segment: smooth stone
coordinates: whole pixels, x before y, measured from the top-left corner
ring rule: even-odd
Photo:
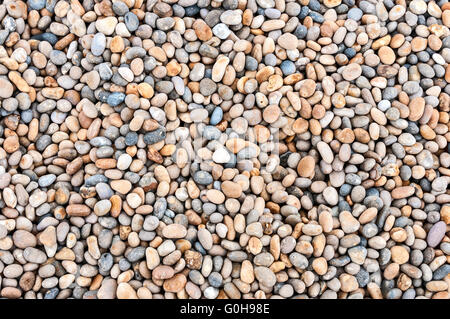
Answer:
[[[434,248],[435,247],[440,244],[445,235],[446,230],[446,226],[445,222],[441,221],[440,221],[435,224],[432,227],[429,231],[427,237],[427,242],[429,246]]]
[[[91,47],[91,51],[95,56],[99,56],[102,55],[106,47],[106,36],[102,33],[96,33],[92,41]]]

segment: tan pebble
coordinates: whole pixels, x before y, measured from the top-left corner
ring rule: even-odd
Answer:
[[[173,277],[174,275],[174,271],[172,267],[165,265],[160,265],[153,269],[152,274],[152,278],[158,279],[159,280],[164,279],[168,279]]]
[[[319,222],[322,227],[324,233],[327,233],[332,231],[333,227],[333,218],[331,214],[328,210],[325,210],[321,212],[319,216]]]
[[[11,83],[5,78],[0,78],[0,98],[8,98],[12,96],[14,89]]]
[[[341,4],[342,0],[324,0],[324,5],[328,8],[332,8],[337,6]]]
[[[241,150],[246,147],[246,142],[244,139],[238,138],[231,138],[233,139],[228,139],[225,144],[228,149],[235,154],[239,152]]]
[[[126,194],[131,190],[132,184],[127,180],[113,180],[115,181],[111,181],[110,185],[112,189],[120,193],[121,194]]]
[[[388,279],[386,280],[391,280],[395,278],[398,275],[400,268],[399,264],[395,263],[390,263],[385,269],[383,273],[384,278]]]
[[[443,206],[441,209],[440,214],[443,221],[448,225],[450,224],[450,206]]]
[[[214,63],[212,70],[212,75],[211,79],[216,82],[220,82],[222,79],[225,73],[226,68],[228,65],[230,61],[228,57],[224,56],[221,56],[216,59],[215,65]]]
[[[25,80],[21,77],[19,72],[15,71],[10,71],[8,75],[10,81],[16,85],[17,89],[23,92],[30,92],[31,88],[30,87]]]
[[[162,229],[162,234],[165,238],[176,239],[183,238],[186,236],[187,232],[186,227],[180,224],[174,224],[176,223],[168,225]]]
[[[219,191],[214,189],[211,189],[207,191],[206,195],[209,201],[215,204],[221,204],[225,201],[225,197],[223,193]]]
[[[382,63],[390,65],[394,63],[396,57],[394,51],[388,46],[384,46],[379,49],[378,54]]]
[[[154,92],[153,87],[149,84],[145,82],[141,82],[143,83],[138,84],[138,91],[141,96],[145,98],[152,98],[154,94]]]
[[[211,39],[213,35],[212,32],[211,28],[202,20],[201,19],[197,19],[192,26],[199,40],[203,41],[207,41]]]
[[[345,80],[350,81],[354,80],[360,76],[362,72],[361,66],[359,64],[355,63],[351,63],[344,68],[342,75]]]
[[[276,74],[269,76],[268,81],[267,89],[269,92],[273,92],[281,88],[283,84],[283,79],[280,75]]]
[[[276,121],[279,117],[281,113],[281,111],[278,105],[272,104],[274,105],[270,105],[264,109],[263,114],[263,119],[268,123],[272,123]]]
[[[324,257],[320,257],[315,259],[314,259],[312,263],[312,267],[317,274],[319,275],[323,275],[327,272],[328,268],[327,261]]]
[[[361,224],[365,224],[370,222],[371,221],[376,217],[378,212],[376,208],[375,207],[371,207],[367,209],[359,216],[359,219],[358,219]]]
[[[12,153],[19,149],[20,144],[19,143],[19,139],[17,135],[11,135],[4,140],[3,145],[4,150],[8,153]]]
[[[240,184],[229,181],[224,181],[221,185],[222,192],[224,193],[226,197],[231,198],[238,198],[241,196],[242,192],[242,188]]]
[[[253,283],[255,279],[254,274],[253,268],[253,264],[249,261],[248,260],[244,260],[241,265],[240,276],[241,280],[246,283],[249,284]]]
[[[70,204],[66,209],[67,214],[70,216],[79,216],[84,217],[89,215],[91,211],[91,210],[88,206],[81,204]]]
[[[20,290],[20,289],[13,287],[5,287],[1,290],[0,294],[2,297],[10,299],[16,299],[20,298],[22,294]]]
[[[414,52],[418,52],[423,51],[426,49],[427,43],[427,39],[425,39],[420,37],[416,37],[412,39],[411,44],[411,50]]]
[[[170,279],[164,281],[163,287],[165,291],[170,292],[177,293],[181,291],[185,286],[187,281],[186,276],[183,274],[179,273]]]
[[[118,299],[138,299],[136,292],[132,287],[130,284],[123,282],[117,286],[117,289],[116,294]]]
[[[167,71],[167,75],[170,76],[175,76],[179,74],[181,72],[182,68],[180,64],[175,60],[171,60],[166,66]]]
[[[401,186],[403,187],[394,188],[396,189],[392,190],[391,195],[393,199],[398,199],[405,198],[411,196],[415,193],[415,188],[411,186]]]
[[[107,17],[100,19],[98,19],[95,24],[97,30],[102,33],[106,35],[110,35],[114,33],[116,25],[117,25],[118,21],[116,17],[110,16],[111,17]]]
[[[440,281],[434,280],[436,281],[431,281],[426,283],[426,289],[432,292],[435,292],[447,290],[449,286],[448,282],[441,280]]]
[[[256,125],[254,128],[255,133],[257,141],[260,143],[262,143],[267,142],[271,135],[270,130],[266,127],[262,125]]]
[[[425,108],[425,102],[424,98],[420,97],[416,97],[412,99],[411,98],[409,105],[410,112],[408,118],[409,120],[414,121],[418,121],[422,116],[424,112]]]
[[[284,33],[277,39],[277,43],[283,48],[287,50],[293,50],[297,48],[297,44],[298,40],[296,36],[290,33]]]
[[[304,98],[306,98],[311,97],[314,93],[316,89],[316,85],[315,81],[310,79],[306,79],[301,82],[300,89],[300,96]]]
[[[125,48],[124,41],[121,36],[114,36],[111,41],[110,46],[110,48],[111,52],[115,53],[119,53],[123,52]]]
[[[400,265],[407,263],[409,259],[409,254],[407,250],[407,249],[402,246],[394,246],[390,249],[391,251],[392,260],[396,263]]]
[[[156,268],[160,263],[160,257],[156,249],[152,247],[147,247],[146,250],[145,254],[146,256],[146,264],[148,268],[148,269],[152,270]]]
[[[345,273],[344,273],[339,276],[339,280],[341,284],[341,290],[344,292],[350,292],[355,291],[358,287],[358,283],[355,277],[349,274]]]
[[[202,263],[202,256],[199,252],[191,250],[186,250],[184,254],[184,258],[186,261],[187,267],[190,269],[201,269]]]
[[[59,260],[67,260],[74,261],[75,259],[75,253],[70,249],[66,247],[64,247],[58,251],[55,256],[56,259]]]

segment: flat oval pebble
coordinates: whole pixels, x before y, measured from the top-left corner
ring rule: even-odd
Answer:
[[[442,221],[440,221],[435,224],[432,227],[429,231],[428,235],[427,236],[427,242],[430,247],[436,247],[441,241],[444,238],[446,230],[446,224]]]
[[[106,45],[106,38],[104,34],[102,33],[96,33],[92,41],[91,47],[91,51],[95,56],[99,56],[104,52]]]
[[[186,228],[183,225],[179,224],[171,224],[165,227],[164,226],[162,233],[164,237],[174,239],[184,238],[186,236],[187,232]]]

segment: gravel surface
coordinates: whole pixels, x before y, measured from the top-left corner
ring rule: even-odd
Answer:
[[[450,3],[443,0],[61,0],[3,0],[0,7],[0,297],[36,299],[254,298],[393,299],[450,299],[450,147]]]

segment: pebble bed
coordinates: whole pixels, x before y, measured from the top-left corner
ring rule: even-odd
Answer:
[[[450,78],[450,3],[444,0],[100,0],[4,0],[0,7],[0,297],[36,299],[146,299],[252,298],[393,299],[450,299],[450,156],[449,152]]]

